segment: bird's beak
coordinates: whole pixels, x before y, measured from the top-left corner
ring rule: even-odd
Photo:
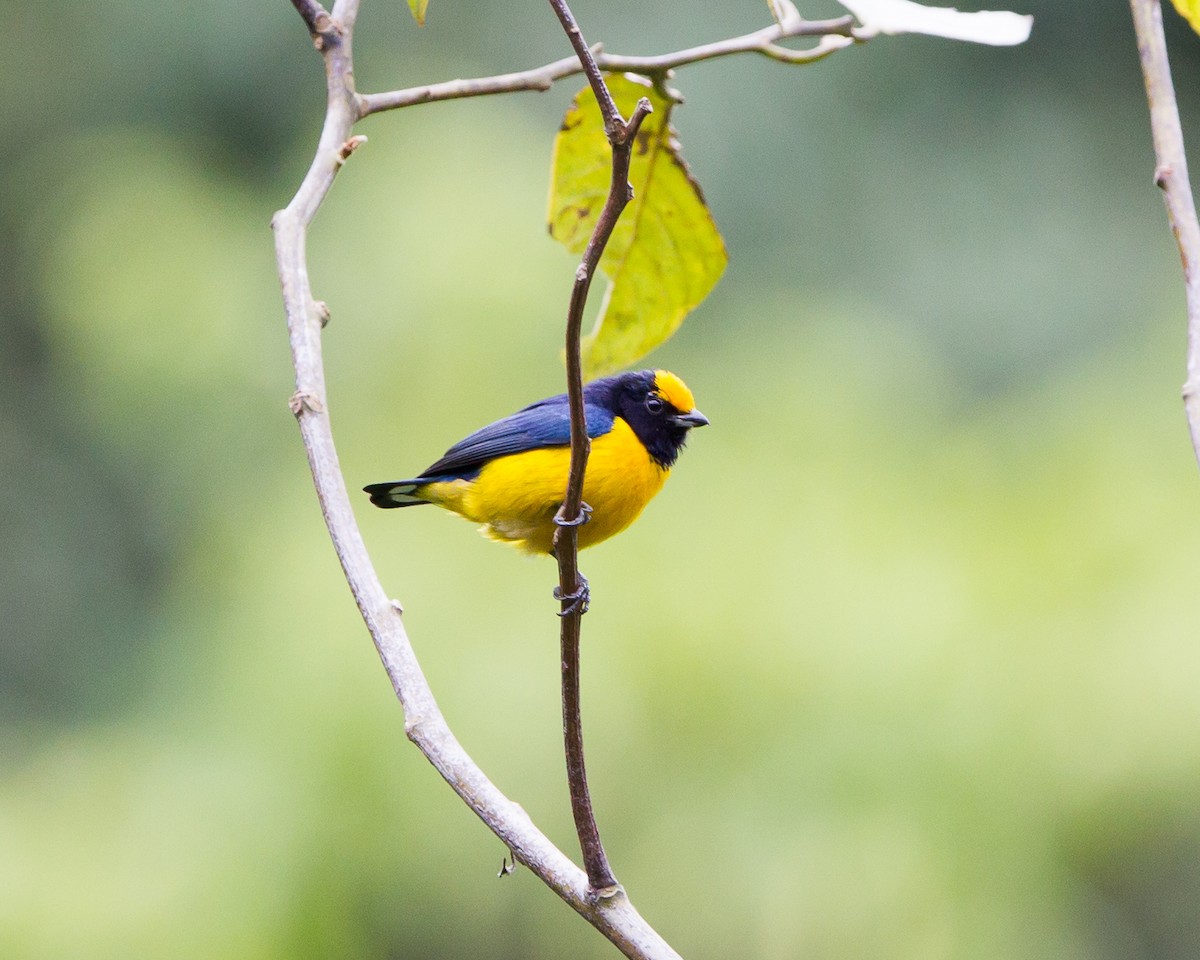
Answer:
[[[694,409],[686,413],[676,415],[669,418],[669,420],[673,425],[682,427],[686,429],[708,425],[710,421],[699,410]]]

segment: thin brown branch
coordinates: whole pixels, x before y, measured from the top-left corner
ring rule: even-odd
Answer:
[[[322,5],[314,0],[292,0],[293,5],[304,21],[311,34],[317,34],[328,28],[329,20],[329,15]]]
[[[338,41],[339,33],[335,21],[320,3],[315,0],[292,0],[293,5],[307,26],[317,49],[323,51]]]
[[[565,0],[550,0],[551,5],[559,19],[573,47],[598,103],[610,141],[615,147],[615,141],[622,137],[624,122],[603,79],[601,72],[591,51],[583,38],[582,33]]]
[[[799,64],[821,59],[838,50],[869,38],[867,34],[858,32],[851,16],[819,21],[792,20],[785,25],[775,24],[748,34],[661,55],[640,57],[605,53],[598,44],[592,47],[592,58],[601,72],[633,72],[652,77],[664,77],[672,70],[690,64],[742,53],[754,53],[784,62]],[[529,70],[481,78],[461,79],[386,92],[361,95],[359,99],[361,115],[436,101],[523,91],[546,91],[558,80],[584,71],[578,56],[561,59]],[[821,37],[820,43],[808,50],[792,50],[780,45],[780,41],[800,37]]]
[[[794,20],[785,25],[775,24],[751,33],[662,55],[642,57],[601,54],[598,59],[601,69],[607,72],[632,72],[654,77],[682,66],[742,53],[755,53],[772,57],[772,50],[787,50],[777,45],[780,41],[791,38],[818,37],[834,41],[834,50],[851,45],[857,40],[867,40],[866,35],[857,33],[852,16],[846,16],[835,19],[818,21]],[[787,51],[802,56],[812,51]]]
[[[297,419],[324,519],[353,595],[405,713],[406,733],[452,788],[522,863],[632,960],[679,960],[678,954],[639,915],[621,889],[607,899],[596,897],[584,872],[550,842],[521,809],[498,790],[471,759],[449,729],[417,661],[403,624],[401,609],[385,593],[372,564],[356,522],[339,465],[331,427],[323,367],[321,333],[327,313],[310,289],[306,253],[307,229],[352,149],[351,131],[359,112],[353,82],[351,41],[359,0],[339,0],[328,17],[338,43],[321,45],[327,76],[327,105],[325,121],[311,166],[290,203],[273,217],[277,261],[296,376],[296,389],[289,404]],[[308,26],[313,5],[295,2]]]
[[[584,409],[580,345],[582,317],[590,286],[604,249],[620,216],[632,197],[629,174],[633,142],[641,123],[651,110],[649,99],[641,98],[627,123],[621,115],[565,0],[549,0],[576,52],[600,108],[612,154],[612,170],[609,191],[579,265],[569,303],[566,328],[567,391],[570,411],[571,451],[569,474],[564,500],[555,519],[560,525],[553,543],[559,569],[559,586],[556,593],[562,600],[560,637],[565,754],[572,811],[590,884],[601,896],[611,896],[620,890],[604,851],[592,809],[585,768],[580,701],[580,623],[587,604],[587,583],[578,570],[578,526],[587,520],[582,491],[590,446]]]
[[[1187,376],[1183,389],[1183,397],[1194,450],[1200,461],[1200,228],[1190,183],[1182,129],[1171,74],[1162,22],[1161,6],[1158,0],[1130,0],[1138,49],[1146,87],[1156,161],[1154,181],[1162,190],[1170,226],[1179,249],[1185,278],[1187,325]]]

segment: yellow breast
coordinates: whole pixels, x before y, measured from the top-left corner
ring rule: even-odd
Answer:
[[[499,458],[487,464],[473,481],[454,481],[429,485],[420,489],[420,495],[482,525],[481,532],[494,539],[511,543],[529,553],[549,553],[556,527],[552,520],[563,498],[569,466],[569,450],[563,446],[529,451]],[[617,417],[610,432],[592,441],[582,499],[593,508],[590,521],[579,528],[579,545],[581,549],[606,539],[630,525],[662,487],[669,471],[655,463],[626,422]]]

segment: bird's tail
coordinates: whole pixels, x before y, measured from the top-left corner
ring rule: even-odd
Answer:
[[[417,492],[426,482],[418,480],[404,480],[399,481],[379,483],[367,485],[363,489],[370,497],[371,502],[376,506],[382,508],[395,508],[430,503]]]

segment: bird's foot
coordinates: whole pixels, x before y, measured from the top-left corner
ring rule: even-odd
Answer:
[[[561,511],[554,516],[553,520],[555,524],[561,527],[579,527],[586,523],[590,520],[593,511],[591,506],[585,502],[581,502],[578,516],[573,519],[569,520],[561,516]]]
[[[590,590],[587,578],[579,572],[577,582],[577,589],[570,593],[563,593],[560,587],[555,587],[553,593],[554,599],[560,602],[569,602],[567,606],[558,613],[561,618],[572,614],[577,610],[582,614],[588,612],[590,600]]]

